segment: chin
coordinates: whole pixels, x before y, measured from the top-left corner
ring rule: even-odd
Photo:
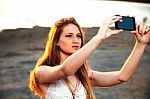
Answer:
[[[73,54],[74,53],[79,50],[75,50],[71,52],[69,52]]]

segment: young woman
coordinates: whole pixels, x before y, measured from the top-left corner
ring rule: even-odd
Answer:
[[[113,16],[108,19],[104,21],[98,32],[88,43],[84,45],[84,38],[85,40],[84,32],[74,18],[63,18],[56,22],[49,33],[44,55],[38,60],[36,65],[30,75],[30,82],[29,86],[31,90],[35,92],[35,94],[40,96],[41,99],[95,99],[92,88],[94,86],[101,86],[106,87],[122,83],[128,81],[133,74],[137,66],[146,46],[149,41],[150,35],[150,28],[144,25],[140,26],[137,25],[137,30],[132,32],[135,37],[136,42],[134,47],[131,53],[126,61],[122,67],[119,71],[101,72],[95,71],[89,68],[89,66],[86,61],[87,59],[93,52],[103,41],[111,36],[111,35],[120,33],[124,30],[113,30],[109,28],[113,23],[120,20],[122,16]]]

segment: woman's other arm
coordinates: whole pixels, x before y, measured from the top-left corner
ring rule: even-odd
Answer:
[[[131,53],[120,70],[119,71],[103,72],[94,71],[90,70],[89,73],[89,77],[93,79],[93,85],[96,86],[101,86],[105,87],[114,85],[119,84],[123,82],[125,82],[129,80],[133,74],[138,65],[139,62],[144,52],[144,50],[149,41],[150,37],[150,31],[145,34],[144,33],[142,37],[141,34],[138,33],[140,32],[138,28],[136,29],[138,30],[133,32],[133,33],[135,37],[136,41],[135,45]],[[142,28],[141,32],[142,31],[146,31],[149,29],[147,28]],[[143,30],[144,29],[146,30]]]

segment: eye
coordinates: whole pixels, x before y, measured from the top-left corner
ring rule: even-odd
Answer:
[[[71,38],[73,36],[71,35],[66,35],[65,37]]]
[[[77,38],[81,38],[82,37],[80,33],[79,35],[78,33]]]

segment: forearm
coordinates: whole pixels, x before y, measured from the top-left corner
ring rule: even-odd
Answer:
[[[68,74],[66,75],[71,75],[75,73],[82,65],[92,53],[102,41],[97,37],[99,36],[94,36],[89,42],[76,52],[67,58],[62,64],[62,68],[66,70]]]
[[[144,52],[144,50],[146,46],[146,44],[144,45],[145,44],[141,44],[137,42],[136,42],[134,47],[131,53],[126,61],[121,69],[119,74],[121,74],[119,76],[120,80],[126,81],[130,79],[130,78],[133,74],[138,65],[139,62]]]
[[[93,71],[93,77],[89,77],[93,79],[93,85],[96,86],[106,87],[114,85],[119,84],[126,81],[130,79],[130,78],[133,74],[138,65],[139,62],[144,52],[144,50],[146,46],[147,45],[142,45],[138,43],[136,43],[131,53],[121,69],[120,70],[120,71],[104,72],[99,72]],[[91,76],[91,73],[88,74]]]

